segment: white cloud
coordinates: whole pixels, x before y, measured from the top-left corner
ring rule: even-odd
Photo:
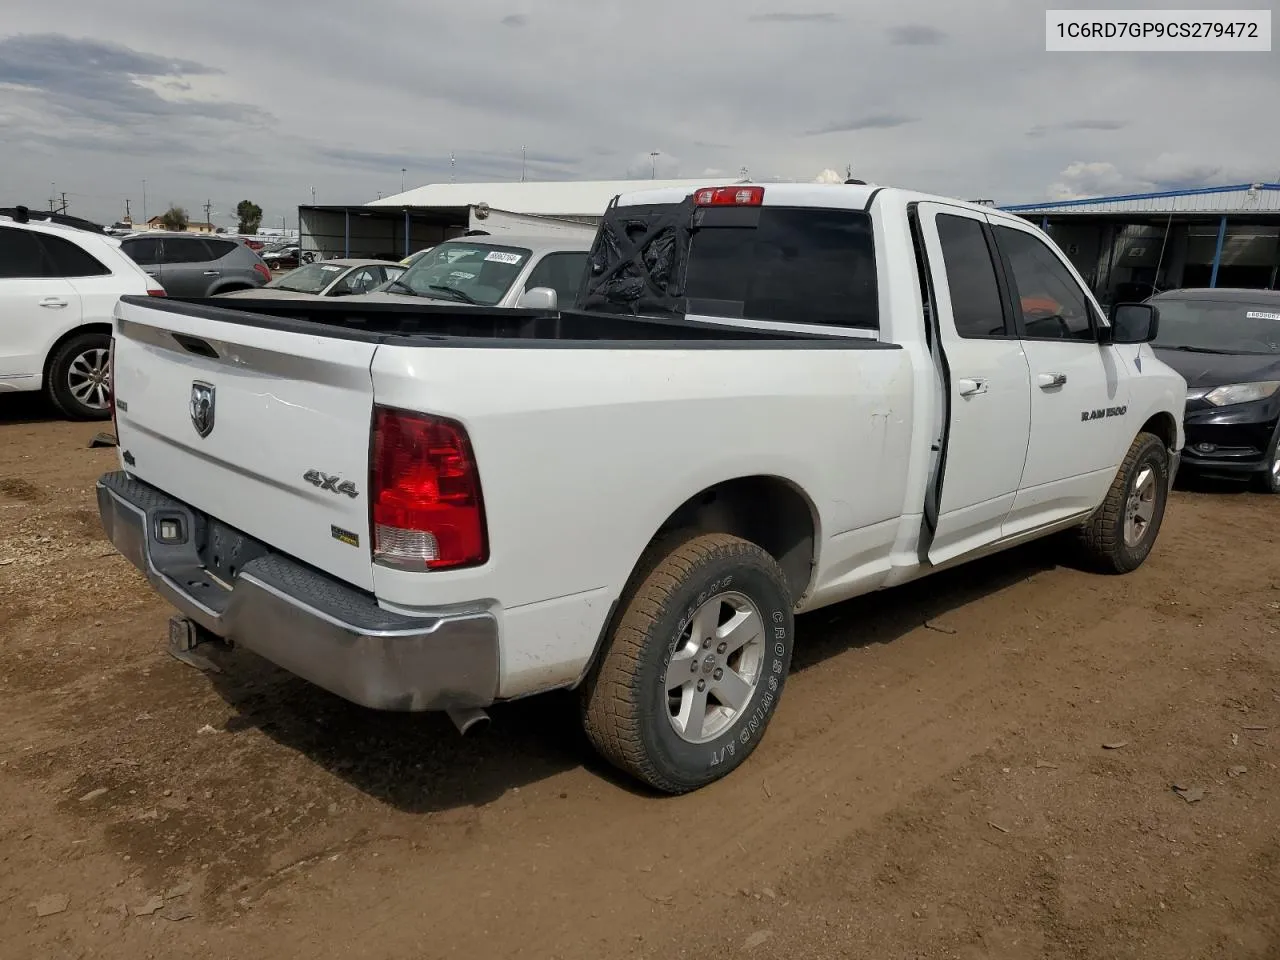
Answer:
[[[352,17],[349,2],[310,0],[303,24],[294,5],[228,0],[218,5],[129,0],[127,15],[102,0],[9,0],[0,26],[0,115],[0,161],[6,202],[39,202],[54,181],[69,193],[72,213],[113,219],[146,177],[152,205],[173,200],[195,209],[207,198],[226,211],[243,198],[262,203],[269,223],[293,217],[314,183],[320,202],[359,202],[399,191],[402,166],[409,185],[449,179],[451,152],[457,181],[519,179],[524,144],[530,179],[688,176],[707,169],[732,177],[746,164],[757,180],[800,179],[854,160],[859,178],[1005,203],[1203,181],[1274,179],[1280,170],[1280,127],[1264,120],[1280,92],[1274,56],[1044,54],[1042,7],[996,0],[960,5],[927,0],[869,7],[842,0],[796,11],[777,1],[753,0],[745,11],[728,0],[651,0],[640,17],[619,1],[542,0],[537,4],[424,5],[414,0],[382,0],[376,17]],[[573,56],[545,58],[572,36]]]
[[[834,184],[843,183],[845,177],[834,169],[826,168],[815,178],[815,183]]]

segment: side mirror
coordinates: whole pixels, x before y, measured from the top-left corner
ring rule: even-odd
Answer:
[[[1117,303],[1112,306],[1110,312],[1110,328],[1103,330],[1104,342],[1119,344],[1137,344],[1151,342],[1158,336],[1159,314],[1155,306],[1144,303]]]
[[[516,308],[552,311],[558,310],[558,296],[554,288],[544,287],[536,287],[525,291],[517,301]]]

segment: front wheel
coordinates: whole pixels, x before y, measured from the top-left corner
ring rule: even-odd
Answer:
[[[581,691],[583,723],[592,744],[611,763],[662,792],[676,794],[691,791],[723,777],[744,761],[758,744],[777,705],[788,674],[793,646],[792,603],[785,576],[772,556],[753,543],[725,534],[690,535],[652,547],[620,603],[616,625]]]
[[[1262,492],[1280,496],[1280,427],[1272,441],[1269,459],[1265,470],[1255,478],[1256,487]]]
[[[102,420],[110,417],[110,335],[101,333],[84,333],[72,337],[59,347],[50,360],[46,391],[54,406],[66,417],[77,420]]]
[[[1124,459],[1103,503],[1081,530],[1079,543],[1087,561],[1102,572],[1127,573],[1136,569],[1144,562],[1154,545],[1162,522],[1169,490],[1170,468],[1168,451],[1160,438],[1144,431],[1136,437]]]

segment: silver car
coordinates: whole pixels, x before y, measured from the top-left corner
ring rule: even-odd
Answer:
[[[261,288],[224,294],[225,297],[307,299],[358,295],[368,293],[390,280],[400,277],[407,270],[403,265],[377,260],[342,258],[308,264],[277,277]]]
[[[410,298],[493,307],[529,307],[549,310],[575,299],[587,262],[593,237],[491,235],[451,239],[434,247],[400,275],[361,300],[403,303]]]

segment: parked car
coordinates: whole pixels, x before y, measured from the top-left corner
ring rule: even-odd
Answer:
[[[1183,466],[1188,472],[1210,477],[1248,479],[1264,492],[1280,494],[1280,291],[1205,288],[1168,291],[1147,300],[1159,310],[1159,331],[1152,345],[1159,358],[1184,376],[1188,384],[1185,420],[1186,445]]]
[[[431,251],[434,247],[428,247],[417,251],[404,258],[399,261],[400,264],[407,267],[411,266]]]
[[[122,240],[122,249],[151,276],[159,281],[170,296],[192,298],[206,297],[233,291],[260,287],[271,280],[271,274],[261,259],[242,240],[177,232],[157,231],[138,234]]]
[[[555,309],[558,303],[571,303],[582,280],[592,239],[556,236],[504,236],[500,238],[458,238],[445,241],[424,254],[399,277],[388,281],[365,299],[389,301],[422,298],[441,302],[503,307],[526,305]],[[537,288],[541,293],[529,296]]]
[[[275,271],[293,269],[301,265],[315,262],[318,258],[317,251],[303,250],[295,244],[267,248],[261,255],[263,260],[271,270]]]
[[[795,645],[793,616],[1052,533],[1074,531],[1081,555],[1105,573],[1140,567],[1155,544],[1181,446],[1185,379],[1149,354],[1154,308],[1125,304],[1109,323],[1069,260],[1033,225],[996,209],[889,188],[775,184],[624,194],[604,216],[574,310],[489,309],[531,282],[544,241],[448,241],[401,278],[425,292],[467,290],[456,304],[393,296],[215,306],[123,300],[115,340],[121,468],[98,481],[98,507],[111,540],[183,614],[170,625],[177,650],[222,636],[351,701],[386,710],[446,710],[464,732],[490,703],[558,688],[578,688],[586,733],[607,759],[659,791],[687,792],[729,773],[753,752],[779,704]],[[1021,300],[1057,303],[1056,319],[1028,321]]]
[[[308,264],[275,278],[261,288],[237,291],[222,296],[240,298],[285,298],[304,299],[314,297],[328,297],[349,296],[367,293],[389,280],[395,279],[405,272],[404,266],[372,260],[343,258]]]
[[[90,232],[50,222],[29,222],[21,212],[15,217],[0,217],[0,393],[43,390],[55,407],[69,419],[102,419],[109,416],[110,368],[108,358],[114,309],[121,295],[164,296],[164,289],[121,251],[119,241],[101,232]]]

